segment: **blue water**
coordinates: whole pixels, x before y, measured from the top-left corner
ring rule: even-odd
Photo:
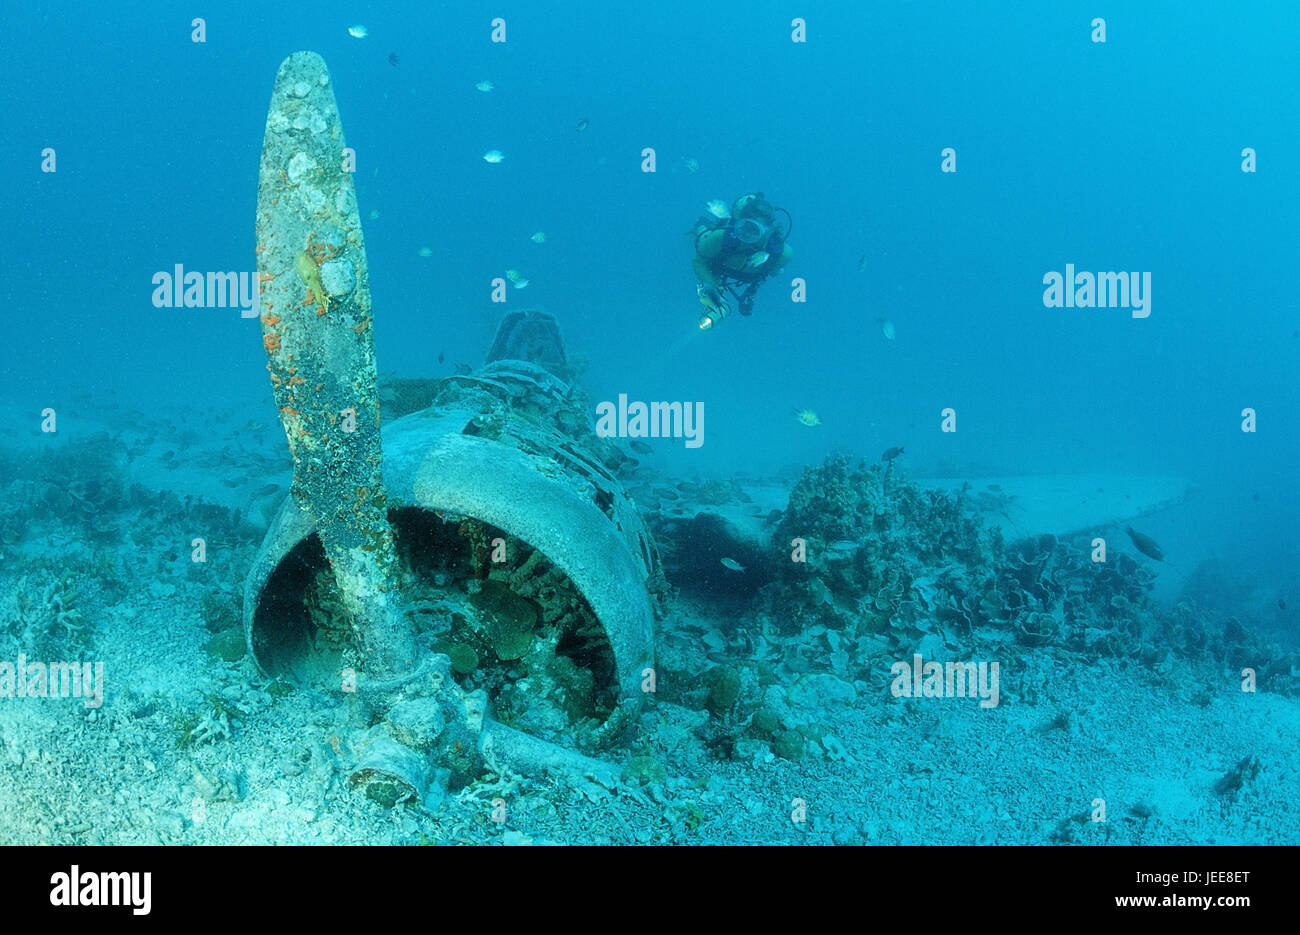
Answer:
[[[561,13],[470,3],[432,15],[398,8],[366,19],[368,39],[347,35],[360,11],[331,3],[302,6],[236,4],[209,18],[207,43],[191,43],[188,21],[158,4],[105,13],[14,9],[4,37],[6,196],[3,298],[9,311],[5,388],[24,402],[67,384],[109,385],[143,397],[181,392],[248,400],[263,381],[256,323],[209,310],[155,310],[148,301],[156,269],[251,269],[255,173],[271,78],[285,53],[317,49],[333,71],[359,186],[372,271],[381,368],[425,375],[437,353],[476,362],[496,320],[486,282],[512,266],[532,280],[517,297],[559,313],[571,344],[590,355],[593,394],[706,401],[712,432],[682,466],[717,471],[807,462],[835,449],[906,443],[918,462],[945,460],[1007,472],[1094,468],[1190,474],[1230,505],[1236,548],[1256,541],[1251,563],[1296,555],[1296,504],[1284,484],[1297,453],[1293,284],[1298,184],[1285,159],[1297,147],[1292,44],[1300,13],[1284,2],[1228,18],[1213,4],[1146,5],[1114,15],[1105,45],[1090,43],[1087,4],[1004,6],[996,16],[955,4],[809,9],[808,44],[792,44],[783,5],[658,5],[611,14],[598,4],[564,3]],[[769,281],[753,318],[707,336],[691,335],[695,306],[684,232],[710,197],[728,200],[756,188],[793,214],[794,275],[808,281],[808,303],[792,307],[785,287]],[[1118,310],[1044,310],[1040,276],[1071,261],[1080,269],[1142,269],[1153,273],[1153,316],[1133,321]],[[962,416],[955,438],[938,434],[938,410],[951,404]],[[812,434],[788,418],[792,407],[816,409],[824,425]],[[1260,432],[1244,437],[1237,414],[1247,405],[1260,411]],[[37,171],[45,145],[57,149],[58,174]],[[494,15],[507,17],[507,43],[488,42]],[[957,149],[957,174],[939,172],[940,149]],[[1243,146],[1258,151],[1259,172],[1238,171]],[[641,173],[641,148],[657,150],[658,172]],[[898,340],[883,342],[876,317],[895,320]],[[492,147],[507,154],[497,166],[479,158]]]
[[[590,398],[702,401],[707,415],[703,447],[665,446],[659,467],[683,477],[794,472],[842,449],[869,455],[904,444],[913,475],[1164,474],[1189,478],[1200,493],[1149,527],[1183,578],[1206,558],[1299,606],[1300,325],[1293,272],[1300,247],[1296,60],[1300,7],[1290,2],[1125,4],[803,3],[808,42],[790,41],[791,5],[772,2],[530,3],[439,5],[232,3],[180,12],[171,4],[12,6],[0,36],[0,155],[4,168],[0,282],[6,334],[0,349],[0,400],[21,411],[57,406],[75,420],[75,393],[114,394],[118,404],[166,414],[172,402],[273,419],[259,325],[232,309],[155,309],[150,278],[159,269],[253,270],[257,168],[271,84],[281,59],[300,48],[320,52],[330,68],[349,145],[358,152],[357,184],[370,268],[380,369],[406,376],[443,376],[461,361],[478,364],[504,309],[541,305],[558,318],[572,351],[587,355]],[[792,215],[793,263],[761,288],[752,318],[733,317],[701,334],[687,231],[708,200],[759,190]],[[1153,311],[1044,308],[1042,276],[1071,262],[1079,269],[1150,271]],[[513,267],[531,281],[503,307],[490,302],[490,281]],[[206,43],[191,42],[190,16],[207,15]],[[1094,15],[1107,16],[1107,42],[1089,41]],[[494,16],[506,18],[508,42],[489,42]],[[944,147],[956,149],[957,173],[939,171]],[[45,146],[57,151],[57,173],[39,171]],[[957,433],[939,431],[944,408],[957,410]],[[1258,172],[1241,172],[1244,147],[1257,151]],[[790,301],[792,278],[806,281],[807,302]],[[1258,411],[1258,431],[1240,430],[1245,407]],[[793,409],[817,412],[818,427],[799,424]],[[643,148],[655,149],[656,172],[642,172]],[[1294,619],[1271,635],[1295,644]]]

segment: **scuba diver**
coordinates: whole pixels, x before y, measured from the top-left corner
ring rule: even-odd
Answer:
[[[709,214],[700,218],[692,230],[695,253],[692,262],[698,280],[697,295],[708,311],[699,319],[699,329],[707,330],[727,316],[732,308],[724,293],[730,293],[744,316],[751,315],[754,296],[760,284],[789,263],[793,252],[788,240],[792,224],[789,212],[772,206],[761,193],[750,192],[738,197],[729,210],[719,199],[708,203]],[[785,215],[784,231],[778,223],[777,211]]]

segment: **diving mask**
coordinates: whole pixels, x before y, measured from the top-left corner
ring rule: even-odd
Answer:
[[[734,228],[734,234],[737,240],[747,245],[757,245],[765,242],[769,234],[769,228],[752,218],[747,218],[738,222]]]

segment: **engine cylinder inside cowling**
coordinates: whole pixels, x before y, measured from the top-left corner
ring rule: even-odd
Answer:
[[[465,688],[486,690],[496,720],[547,739],[584,746],[584,725],[614,724],[613,711],[636,708],[647,669],[653,665],[653,588],[662,580],[656,549],[635,507],[611,471],[583,442],[591,436],[562,381],[528,362],[497,361],[477,373],[445,380],[431,405],[383,427],[383,478],[399,568],[395,584],[403,610],[427,649],[449,656],[453,675]],[[348,666],[364,674],[365,664],[312,518],[289,498],[272,523],[246,587],[244,621],[249,650],[264,673],[328,691],[340,691]]]
[[[542,552],[496,528],[473,519],[412,507],[388,511],[401,567],[401,590],[406,612],[421,642],[451,659],[452,674],[466,690],[485,689],[499,721],[532,733],[554,733],[591,719],[602,723],[617,706],[619,690],[612,647],[598,618],[573,581]],[[349,622],[318,536],[311,534],[292,549],[268,579],[253,620],[254,653],[265,673],[324,691],[337,690],[340,672],[356,655]]]

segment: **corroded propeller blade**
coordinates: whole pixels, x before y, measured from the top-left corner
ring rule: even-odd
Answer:
[[[289,55],[278,71],[268,113],[260,166],[256,233],[263,338],[275,399],[294,461],[293,493],[297,502],[313,516],[364,654],[367,673],[383,679],[409,670],[415,659],[415,643],[398,601],[395,551],[386,513],[371,308],[363,237],[352,177],[344,168],[345,141],[328,71],[322,58],[311,51]]]

